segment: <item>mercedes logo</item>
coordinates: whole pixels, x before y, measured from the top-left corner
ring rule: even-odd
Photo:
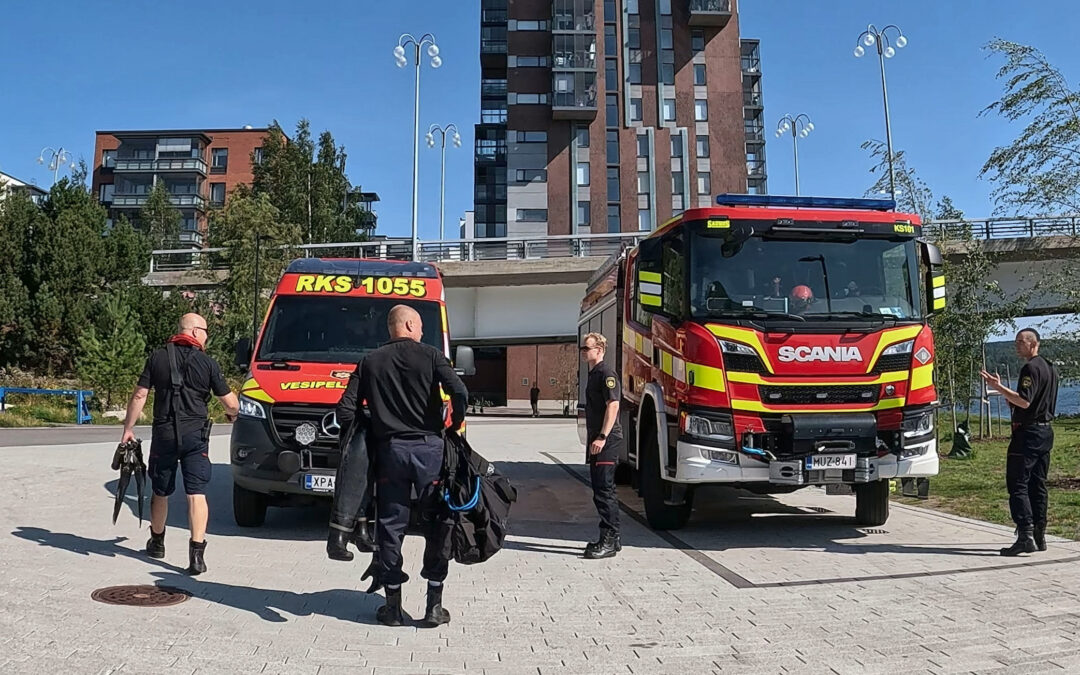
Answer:
[[[323,431],[327,436],[334,437],[338,437],[340,433],[341,428],[336,417],[336,412],[332,411],[324,415],[321,421],[321,426]]]

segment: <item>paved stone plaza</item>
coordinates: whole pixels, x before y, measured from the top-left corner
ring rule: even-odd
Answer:
[[[177,494],[169,521],[167,559],[153,562],[139,554],[147,535],[129,508],[111,525],[113,474],[108,465],[116,442],[75,429],[40,433],[52,445],[0,447],[8,476],[0,500],[0,672],[9,673],[654,673],[744,672],[749,673],[979,672],[984,673],[1080,672],[1080,543],[1052,540],[1049,552],[1022,559],[1000,559],[996,550],[1011,541],[1012,530],[899,506],[883,528],[855,528],[853,499],[807,489],[778,499],[724,491],[701,494],[691,526],[671,534],[654,534],[640,523],[640,501],[624,487],[623,552],[611,561],[585,561],[579,558],[584,541],[595,537],[595,517],[573,424],[559,420],[482,420],[470,421],[470,439],[518,484],[520,495],[508,548],[480,567],[452,566],[445,599],[454,621],[439,629],[381,627],[372,618],[382,598],[366,595],[359,577],[368,557],[349,563],[330,562],[323,553],[328,509],[271,509],[265,528],[243,531],[232,523],[227,435],[215,435],[207,575],[186,577],[187,541],[182,495]],[[194,597],[176,606],[153,608],[118,607],[91,601],[94,589],[123,584],[160,584],[188,590]],[[406,609],[422,616],[424,588],[418,574],[422,542],[411,537],[404,553],[414,582],[404,588]],[[21,431],[23,442],[32,444],[35,432]]]

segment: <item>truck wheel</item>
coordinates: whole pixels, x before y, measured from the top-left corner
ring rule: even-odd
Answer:
[[[889,488],[889,480],[879,480],[868,484],[855,486],[856,502],[856,523],[861,526],[880,526],[885,524],[889,516],[889,505],[890,501]]]
[[[659,474],[659,461],[656,435],[654,431],[643,439],[640,447],[642,467],[640,480],[647,521],[650,527],[655,530],[675,530],[683,528],[689,520],[692,509],[692,492],[688,491],[684,503],[680,505],[667,504],[666,500],[671,494],[671,484],[661,478]]]
[[[237,525],[241,527],[258,527],[264,524],[267,508],[267,499],[266,495],[248,490],[234,483],[233,490],[233,504],[234,518]]]

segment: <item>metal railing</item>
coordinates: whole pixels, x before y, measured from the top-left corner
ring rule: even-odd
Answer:
[[[133,159],[117,158],[114,162],[114,170],[119,172],[128,171],[148,172],[165,171],[192,171],[207,174],[207,164],[204,160],[196,158],[175,158],[151,159]]]
[[[418,259],[425,262],[486,262],[599,256],[604,257],[638,243],[649,232],[626,232],[607,234],[591,234],[465,239],[418,242]],[[1080,215],[1037,218],[997,218],[960,221],[928,221],[923,229],[929,237],[960,238],[964,227],[971,227],[972,236],[979,239],[1027,238],[1049,236],[1080,237]],[[389,260],[410,260],[412,251],[410,238],[388,238],[361,242],[343,242],[301,245],[294,248],[298,257],[338,257]],[[155,250],[151,253],[150,272],[205,270],[224,270],[230,268],[225,248],[190,249]]]

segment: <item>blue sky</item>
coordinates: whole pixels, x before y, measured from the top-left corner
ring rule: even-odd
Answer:
[[[390,235],[408,234],[411,215],[412,68],[396,69],[391,53],[400,33],[434,31],[443,53],[443,68],[422,67],[421,135],[431,123],[456,123],[462,131],[463,148],[447,148],[447,222],[452,229],[472,203],[472,127],[479,115],[478,1],[354,2],[327,0],[302,5],[292,0],[162,2],[45,0],[6,5],[0,34],[0,170],[48,187],[52,175],[35,162],[42,146],[64,146],[90,162],[95,129],[263,126],[275,118],[290,130],[300,117],[309,117],[316,132],[329,128],[349,152],[348,174],[353,182],[381,194],[379,232]],[[1080,55],[1074,47],[1079,21],[1069,0],[1040,0],[1037,12],[1003,0],[913,0],[908,2],[852,0],[822,2],[745,0],[741,5],[741,34],[762,39],[766,123],[770,133],[783,113],[808,113],[817,129],[799,145],[803,194],[857,196],[871,183],[869,158],[858,146],[866,139],[884,137],[877,57],[853,58],[856,37],[869,23],[900,25],[910,43],[887,63],[894,142],[937,195],[948,194],[971,217],[991,215],[990,185],[976,176],[989,151],[1014,137],[1019,128],[992,117],[977,117],[980,110],[1000,96],[1000,83],[993,78],[1001,59],[988,59],[981,46],[995,36],[1039,46],[1075,86],[1080,82]],[[438,232],[439,152],[420,145],[420,237],[435,238]],[[790,140],[769,137],[767,152],[770,191],[779,195],[794,192]]]

